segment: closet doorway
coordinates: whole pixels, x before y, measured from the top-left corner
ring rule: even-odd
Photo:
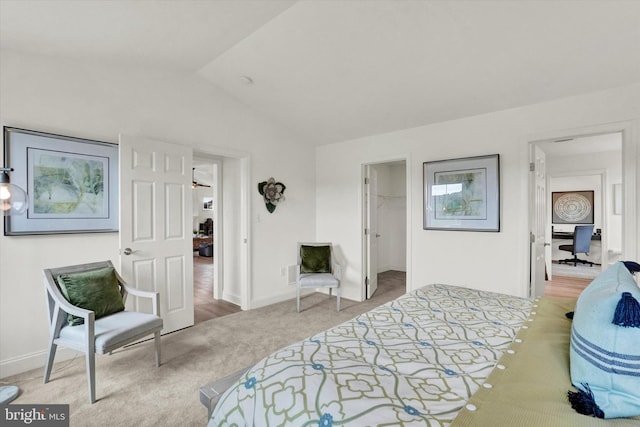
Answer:
[[[364,299],[369,299],[377,292],[385,292],[384,287],[391,284],[402,285],[406,290],[407,252],[407,176],[406,160],[399,160],[363,165],[363,221],[364,225],[363,246],[363,291]]]

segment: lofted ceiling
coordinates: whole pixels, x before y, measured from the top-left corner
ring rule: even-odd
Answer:
[[[601,90],[640,83],[640,1],[590,0],[527,1],[523,0],[436,1],[422,0],[231,0],[153,1],[0,0],[0,48],[70,58],[81,61],[106,62],[138,67],[162,67],[204,78],[259,112],[301,135],[301,142],[318,145],[347,140]]]

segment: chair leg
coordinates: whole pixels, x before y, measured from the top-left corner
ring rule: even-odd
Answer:
[[[297,309],[298,314],[300,311],[300,288],[298,285],[296,289]]]
[[[87,352],[86,356],[87,372],[88,381],[89,389],[89,400],[92,405],[95,401],[96,390],[95,385],[95,352]]]
[[[53,338],[51,338],[48,353],[48,355],[45,367],[44,380],[45,385],[49,380],[57,347],[57,344],[53,343]]]
[[[154,335],[156,358],[156,367],[159,367],[161,363],[161,356],[160,335],[160,331],[156,331]]]
[[[337,289],[337,312],[341,311],[340,310],[340,303],[341,291],[339,287]]]

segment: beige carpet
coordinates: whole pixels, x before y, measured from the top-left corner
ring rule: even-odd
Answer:
[[[21,394],[13,403],[18,404],[70,404],[70,426],[194,426],[205,425],[207,421],[206,410],[199,402],[199,387],[253,363],[284,345],[303,339],[327,328],[341,323],[405,293],[404,274],[395,272],[395,276],[383,283],[371,300],[359,303],[343,299],[341,313],[335,312],[335,299],[318,293],[302,298],[302,313],[295,313],[295,299],[254,310],[238,313],[201,323],[192,327],[162,337],[162,366],[155,368],[153,342],[149,341],[116,351],[110,356],[96,356],[97,403],[89,405],[84,355],[80,354],[75,360],[56,363],[49,384],[42,384],[42,369],[1,380],[20,386]]]

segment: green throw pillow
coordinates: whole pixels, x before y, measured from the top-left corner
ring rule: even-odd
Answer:
[[[124,310],[124,304],[119,289],[119,285],[114,268],[109,267],[86,272],[63,274],[57,277],[58,284],[63,294],[68,301],[75,306],[94,311],[96,319],[117,312]],[[84,319],[73,315],[68,315],[68,325],[72,325],[84,324]]]
[[[330,259],[331,253],[329,246],[311,246],[301,245],[301,258],[302,262],[301,267],[301,273],[330,273],[331,271]]]

